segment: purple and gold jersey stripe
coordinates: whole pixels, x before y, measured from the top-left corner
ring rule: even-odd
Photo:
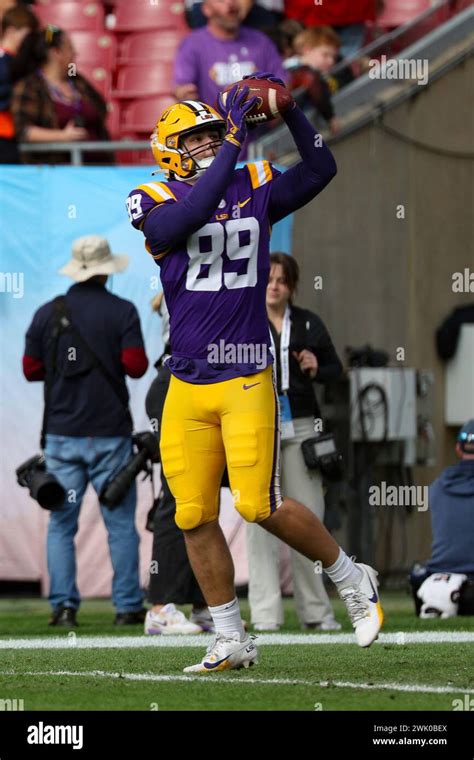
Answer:
[[[271,181],[273,177],[271,165],[265,160],[247,164],[247,168],[249,172],[252,186],[253,189],[256,189]]]

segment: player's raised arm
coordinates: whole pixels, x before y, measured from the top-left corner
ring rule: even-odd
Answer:
[[[229,94],[225,111],[226,131],[222,145],[212,163],[197,181],[191,192],[179,201],[163,203],[150,210],[141,227],[154,254],[174,246],[196,231],[208,221],[217,207],[233,177],[233,171],[246,134],[245,115],[253,106],[255,97],[245,102],[248,88],[237,95],[236,87]]]
[[[272,184],[269,208],[269,217],[272,224],[305,205],[323,190],[337,173],[337,166],[331,151],[300,108],[295,104],[293,108],[284,113],[283,117],[289,128],[302,159],[298,164],[276,178]]]

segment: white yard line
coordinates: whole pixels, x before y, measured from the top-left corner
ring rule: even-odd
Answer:
[[[75,632],[70,632],[64,636],[47,638],[20,638],[0,639],[0,649],[66,649],[70,648],[85,649],[123,649],[157,647],[171,648],[178,647],[204,647],[213,639],[210,635],[156,636],[85,636]],[[409,632],[385,633],[379,634],[378,644],[397,644],[474,643],[474,632],[452,632],[448,631],[432,632]],[[258,646],[267,646],[347,644],[355,645],[354,634],[289,634],[275,633],[258,635],[257,640]]]
[[[340,688],[366,690],[371,691],[384,690],[411,693],[457,694],[474,694],[474,689],[461,687],[392,683],[360,683],[345,681],[321,681],[306,679],[262,679],[238,675],[232,677],[213,674],[193,675],[162,675],[147,673],[122,673],[97,670],[89,671],[64,671],[50,671],[26,672],[4,671],[0,672],[0,676],[7,676],[18,675],[32,677],[82,677],[149,682],[184,682],[197,681],[210,684],[249,684],[278,685],[299,685],[326,688]]]

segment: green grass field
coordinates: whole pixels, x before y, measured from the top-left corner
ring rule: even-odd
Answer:
[[[207,637],[192,637],[192,646],[183,646],[176,637],[145,637],[138,626],[115,628],[112,623],[114,612],[110,603],[97,600],[85,602],[79,614],[79,626],[74,634],[48,627],[49,607],[43,600],[0,600],[0,700],[22,699],[25,710],[330,710],[452,710],[454,699],[474,700],[474,617],[439,621],[416,619],[408,596],[398,593],[387,593],[382,595],[386,617],[384,636],[368,650],[362,650],[354,644],[336,643],[339,634],[301,634],[291,600],[286,601],[286,624],[279,635],[258,637],[259,665],[250,669],[203,676],[183,675],[182,668],[199,660],[206,645]],[[465,632],[465,641],[432,643],[422,639],[411,644],[410,633],[435,632],[442,634]],[[336,613],[345,633],[352,631],[340,602],[334,598]],[[29,639],[29,648],[14,648],[17,639]],[[114,648],[108,643],[89,637],[113,636]],[[243,616],[249,618],[247,602],[242,601]],[[294,644],[286,640],[293,634],[299,634]],[[58,638],[62,648],[51,648]]]

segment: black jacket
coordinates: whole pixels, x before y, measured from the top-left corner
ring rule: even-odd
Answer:
[[[321,416],[313,388],[313,382],[326,383],[336,380],[342,372],[342,365],[334,347],[327,329],[320,317],[309,310],[294,306],[290,306],[291,311],[290,318],[291,325],[290,334],[289,359],[290,381],[288,396],[293,417]],[[314,382],[307,374],[302,372],[296,358],[292,355],[292,351],[299,351],[307,349],[314,353],[318,361],[318,371]],[[281,395],[280,336],[270,321],[270,327],[275,344],[276,354],[278,393]]]

